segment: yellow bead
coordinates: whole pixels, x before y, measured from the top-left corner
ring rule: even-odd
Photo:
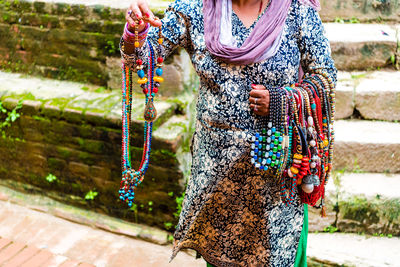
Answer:
[[[290,169],[293,174],[298,174],[299,170],[297,168],[293,167],[290,168]]]
[[[300,160],[304,157],[300,154],[294,154],[294,158],[296,159],[300,159]]]
[[[134,45],[136,48],[140,47],[140,44],[137,40],[134,44]]]
[[[164,80],[165,79],[159,76],[156,76],[152,79],[156,82],[162,83]]]
[[[163,38],[159,38],[158,41],[159,44],[163,44]]]
[[[328,139],[324,139],[323,143],[325,148],[326,147],[330,144],[329,143]]]
[[[148,79],[145,77],[138,80],[139,85],[140,84],[144,84],[147,83]]]

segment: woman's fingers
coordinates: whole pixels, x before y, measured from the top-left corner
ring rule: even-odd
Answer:
[[[256,90],[264,90],[267,88],[265,86],[261,85],[252,84],[251,87]]]
[[[142,20],[143,15],[140,9],[138,4],[135,2],[131,4],[130,9],[132,12],[131,16],[134,20],[136,18],[138,20]]]
[[[157,27],[161,26],[161,21],[157,18],[154,15],[150,9],[147,3],[148,2],[140,2],[139,5],[139,7],[143,15],[142,17],[144,21],[148,22],[152,26]]]
[[[257,106],[254,104],[250,104],[250,107],[255,114],[259,115],[264,116],[268,115],[269,111],[269,109],[267,107],[263,106],[257,104]]]
[[[269,91],[262,85],[258,85],[252,84],[252,89],[250,92],[249,103],[250,101],[250,107],[253,111],[255,114],[259,115],[264,116],[268,115],[269,111]]]

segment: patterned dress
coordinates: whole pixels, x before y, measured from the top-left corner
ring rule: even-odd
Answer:
[[[312,8],[293,0],[284,26],[283,39],[279,49],[275,56],[260,63],[238,66],[225,63],[211,55],[205,47],[202,7],[202,0],[177,0],[170,5],[165,14],[162,33],[165,38],[165,52],[167,56],[177,47],[183,47],[189,53],[195,70],[200,78],[200,86],[197,101],[196,127],[191,146],[192,158],[191,176],[188,183],[181,213],[174,237],[174,244],[171,260],[175,257],[179,250],[186,248],[195,249],[208,262],[216,266],[293,266],[303,224],[304,209],[296,192],[297,203],[288,207],[280,200],[280,188],[278,182],[253,166],[250,162],[250,140],[254,133],[254,122],[256,117],[249,107],[249,94],[252,84],[262,84],[268,86],[288,86],[298,81],[299,65],[307,72],[310,66],[315,66],[326,70],[336,83],[337,70],[331,57],[329,43],[324,34],[324,30],[318,13]],[[233,11],[232,18],[232,33],[240,46],[255,27],[255,23],[247,29]],[[152,28],[147,37],[152,45],[157,46],[158,29]],[[148,46],[142,46],[141,52],[146,53]]]

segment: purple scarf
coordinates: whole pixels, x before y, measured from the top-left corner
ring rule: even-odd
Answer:
[[[257,22],[249,37],[245,41],[241,47],[237,47],[235,40],[232,35],[232,26],[231,22],[232,8],[232,4],[231,0],[203,0],[204,28],[204,32],[206,46],[210,53],[228,63],[244,65],[260,62],[274,56],[280,46],[283,29],[290,7],[292,0],[272,0],[268,9]],[[301,2],[318,10],[320,9],[319,0],[298,0]]]

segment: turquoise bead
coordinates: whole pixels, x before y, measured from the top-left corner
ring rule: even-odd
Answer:
[[[139,77],[140,78],[144,78],[145,74],[143,70],[139,70],[137,73],[137,74]]]
[[[314,102],[312,105],[311,103],[311,108],[314,109],[316,109],[316,104]]]
[[[157,76],[162,76],[163,72],[164,71],[160,68],[157,68],[156,71]]]

